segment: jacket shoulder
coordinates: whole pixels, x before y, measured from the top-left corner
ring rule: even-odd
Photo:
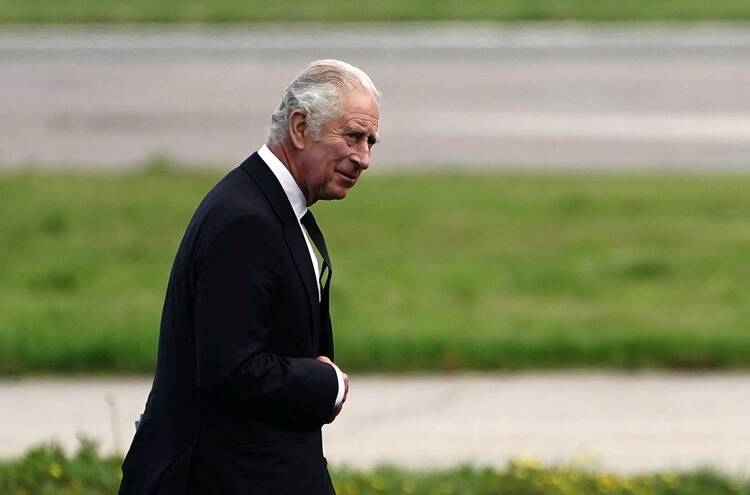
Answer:
[[[282,225],[259,187],[241,168],[237,167],[231,171],[216,184],[206,195],[196,210],[186,232],[186,238],[193,246],[192,252],[198,257],[206,251],[217,237],[231,225],[238,223],[251,224],[269,236],[275,231],[282,234]]]

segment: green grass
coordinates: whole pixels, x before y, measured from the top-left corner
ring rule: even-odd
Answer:
[[[458,369],[504,370],[568,368],[618,368],[725,369],[750,368],[750,193],[750,175],[700,176],[618,176],[424,173],[365,177],[346,201],[321,203],[314,208],[327,237],[335,269],[332,298],[338,362],[349,371],[453,370]],[[179,171],[157,168],[121,175],[20,172],[0,177],[0,374],[51,372],[150,372],[153,368],[160,313],[171,263],[186,225],[196,205],[221,173]]]
[[[95,2],[76,0],[0,0],[0,23],[57,23],[198,22],[216,23],[229,22],[285,22],[292,21],[323,22],[471,21],[480,20],[503,21],[578,20],[589,21],[644,21],[750,20],[750,3],[746,0],[707,1],[703,0],[492,0],[471,1],[461,0],[386,0],[378,2],[341,2],[336,0],[284,1],[253,0],[241,2],[230,0],[133,0],[126,2],[115,0],[99,0]]]
[[[669,472],[627,476],[594,470],[574,465],[543,467],[532,460],[519,459],[510,463],[503,469],[464,466],[446,470],[408,471],[385,466],[371,471],[359,471],[346,468],[333,469],[331,475],[338,494],[345,495],[604,495],[740,495],[750,492],[750,483],[744,479],[735,478],[707,470],[680,473]],[[121,477],[120,465],[121,459],[117,457],[99,457],[93,444],[85,442],[77,453],[69,456],[53,445],[39,447],[31,450],[22,459],[0,461],[0,493],[7,495],[99,495],[116,493]]]

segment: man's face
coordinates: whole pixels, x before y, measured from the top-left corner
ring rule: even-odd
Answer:
[[[343,199],[350,188],[354,186],[360,174],[369,167],[372,146],[378,141],[379,108],[375,97],[365,90],[353,90],[343,96],[341,116],[325,124],[321,129],[317,141],[308,132],[305,137],[305,146],[299,156],[301,173],[308,205],[320,199]]]

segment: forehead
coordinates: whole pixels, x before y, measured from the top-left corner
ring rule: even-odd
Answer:
[[[373,132],[377,131],[379,119],[379,106],[375,97],[370,92],[362,90],[354,90],[345,94],[342,99],[342,107],[341,120],[344,125],[357,125],[365,127]]]

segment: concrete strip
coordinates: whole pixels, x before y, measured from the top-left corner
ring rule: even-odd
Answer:
[[[332,463],[368,468],[383,462],[408,467],[450,466],[462,462],[502,466],[512,457],[531,456],[545,463],[584,462],[593,467],[629,472],[712,466],[738,474],[750,474],[750,374],[678,374],[526,373],[510,374],[387,377],[375,376],[353,376],[351,395],[341,416],[324,430],[326,454]],[[76,446],[79,433],[98,440],[106,452],[125,450],[133,437],[133,420],[141,410],[150,385],[150,379],[29,379],[0,381],[0,457],[16,456],[38,442],[55,439],[70,449]]]
[[[0,169],[33,164],[49,168],[134,166],[155,153],[165,155],[185,164],[213,164],[229,170],[265,141],[265,127],[285,85],[306,63],[317,58],[341,58],[367,69],[383,93],[382,143],[375,148],[372,171],[441,166],[574,168],[641,168],[750,169],[750,29],[745,25],[602,25],[560,24],[502,25],[481,23],[380,26],[259,26],[199,27],[7,27],[0,34]]]
[[[191,25],[174,26],[157,24],[29,26],[19,25],[4,26],[0,34],[0,55],[16,55],[21,52],[77,52],[91,54],[98,52],[148,53],[193,52],[269,52],[296,52],[300,50],[337,50],[341,49],[374,51],[439,49],[444,50],[489,50],[504,51],[522,49],[579,50],[653,48],[684,49],[750,49],[750,35],[746,23],[730,23],[712,22],[678,24],[672,23],[605,23],[545,22],[525,23],[460,22],[418,22],[414,23],[360,23],[322,24],[318,23]]]

